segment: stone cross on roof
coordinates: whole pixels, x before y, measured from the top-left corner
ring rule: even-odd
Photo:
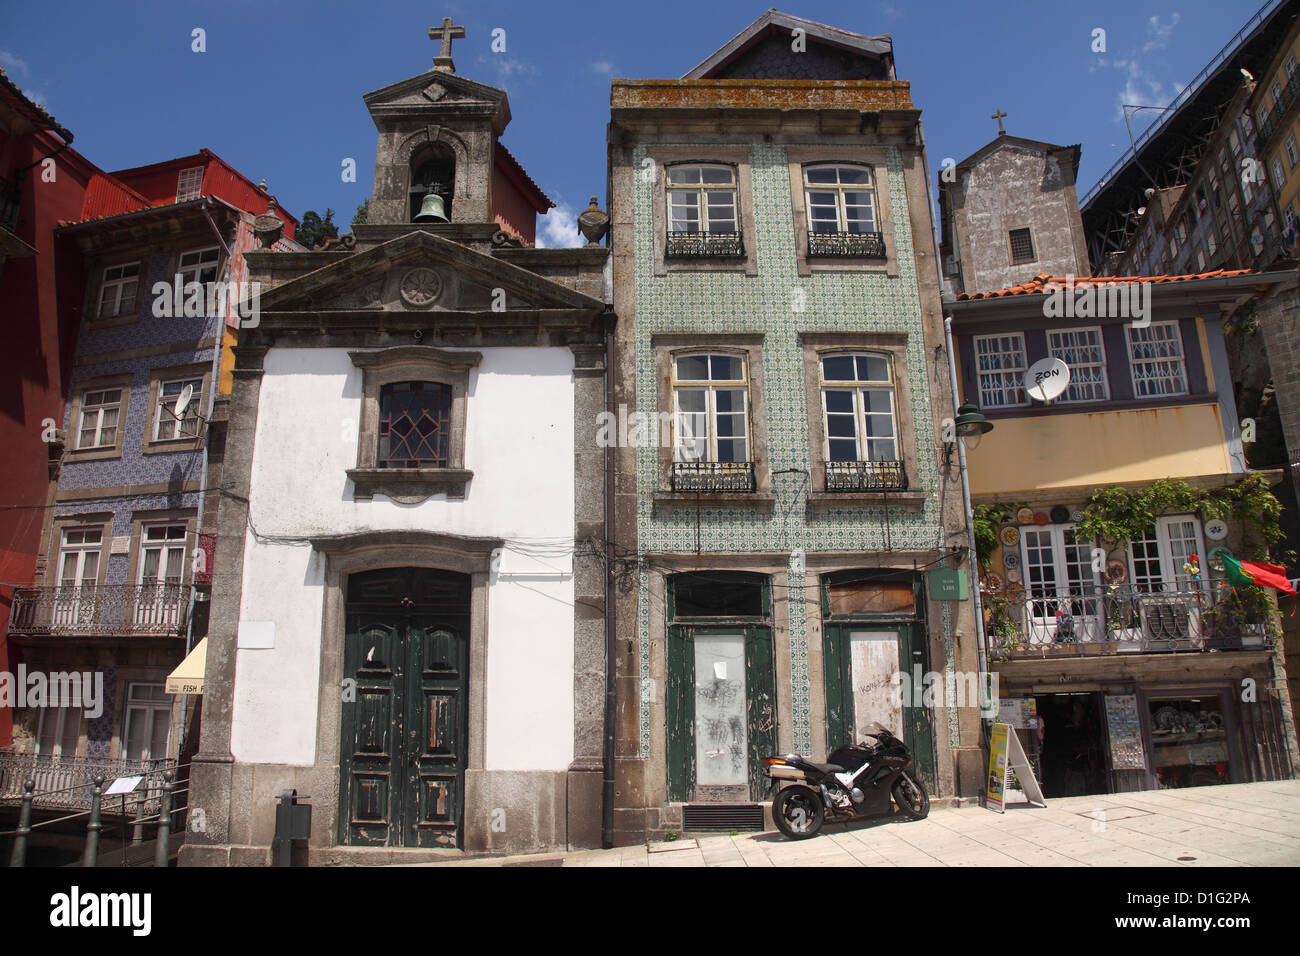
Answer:
[[[466,32],[463,26],[454,25],[451,17],[444,17],[441,27],[429,27],[429,39],[441,41],[440,54],[433,59],[435,69],[455,73],[454,64],[451,55],[451,49],[452,39],[466,38]]]
[[[997,120],[999,128],[999,135],[1005,135],[1005,131],[1002,120],[1009,114],[1002,111],[998,108],[990,118]]]

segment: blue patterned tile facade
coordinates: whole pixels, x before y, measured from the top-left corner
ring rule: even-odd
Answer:
[[[653,203],[660,201],[654,180],[634,175],[637,408],[657,407],[653,335],[667,333],[764,333],[763,356],[764,391],[762,405],[753,411],[766,419],[775,506],[769,515],[742,508],[705,507],[700,511],[699,539],[702,552],[881,551],[889,544],[895,550],[932,548],[939,534],[938,465],[933,455],[920,455],[909,489],[928,493],[923,509],[890,509],[887,533],[883,507],[835,508],[815,517],[806,517],[807,475],[774,473],[811,467],[810,443],[821,438],[809,435],[800,333],[907,332],[906,360],[918,450],[938,446],[932,422],[919,292],[902,164],[897,149],[888,148],[887,174],[899,274],[841,272],[799,276],[788,159],[784,145],[754,145],[751,157],[757,276],[727,272],[655,273]],[[638,538],[642,552],[695,551],[696,511],[654,511],[653,496],[659,482],[657,449],[645,446],[637,451]],[[811,750],[807,629],[802,601],[790,606],[795,749]],[[638,638],[643,681],[640,750],[643,757],[651,755],[646,685],[650,655],[647,574],[641,571]],[[816,583],[800,566],[789,569],[792,589]],[[650,160],[644,145],[634,151],[634,169]],[[795,289],[803,290],[804,311],[792,311]],[[659,145],[695,147],[706,154],[707,144],[682,142]],[[802,150],[819,144],[798,144]]]

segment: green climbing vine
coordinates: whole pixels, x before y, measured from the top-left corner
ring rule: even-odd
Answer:
[[[987,571],[991,564],[993,555],[999,547],[1000,525],[1012,518],[1018,509],[1026,505],[1022,502],[1015,503],[996,503],[976,505],[972,510],[974,538],[977,561],[980,569]]]

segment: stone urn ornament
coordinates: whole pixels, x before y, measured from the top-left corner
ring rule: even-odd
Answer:
[[[253,221],[253,228],[255,236],[260,242],[263,248],[268,249],[283,235],[284,225],[282,221],[276,214],[277,203],[273,197],[268,200],[268,208],[265,212],[256,216]]]
[[[609,216],[598,208],[596,196],[591,196],[589,208],[577,217],[578,227],[583,236],[588,239],[588,247],[598,247],[608,230],[610,221]]]

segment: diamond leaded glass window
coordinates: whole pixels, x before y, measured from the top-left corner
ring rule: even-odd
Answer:
[[[451,385],[439,383],[414,381],[389,384],[381,388],[377,464],[381,468],[424,468],[449,467],[450,414],[452,399]]]

